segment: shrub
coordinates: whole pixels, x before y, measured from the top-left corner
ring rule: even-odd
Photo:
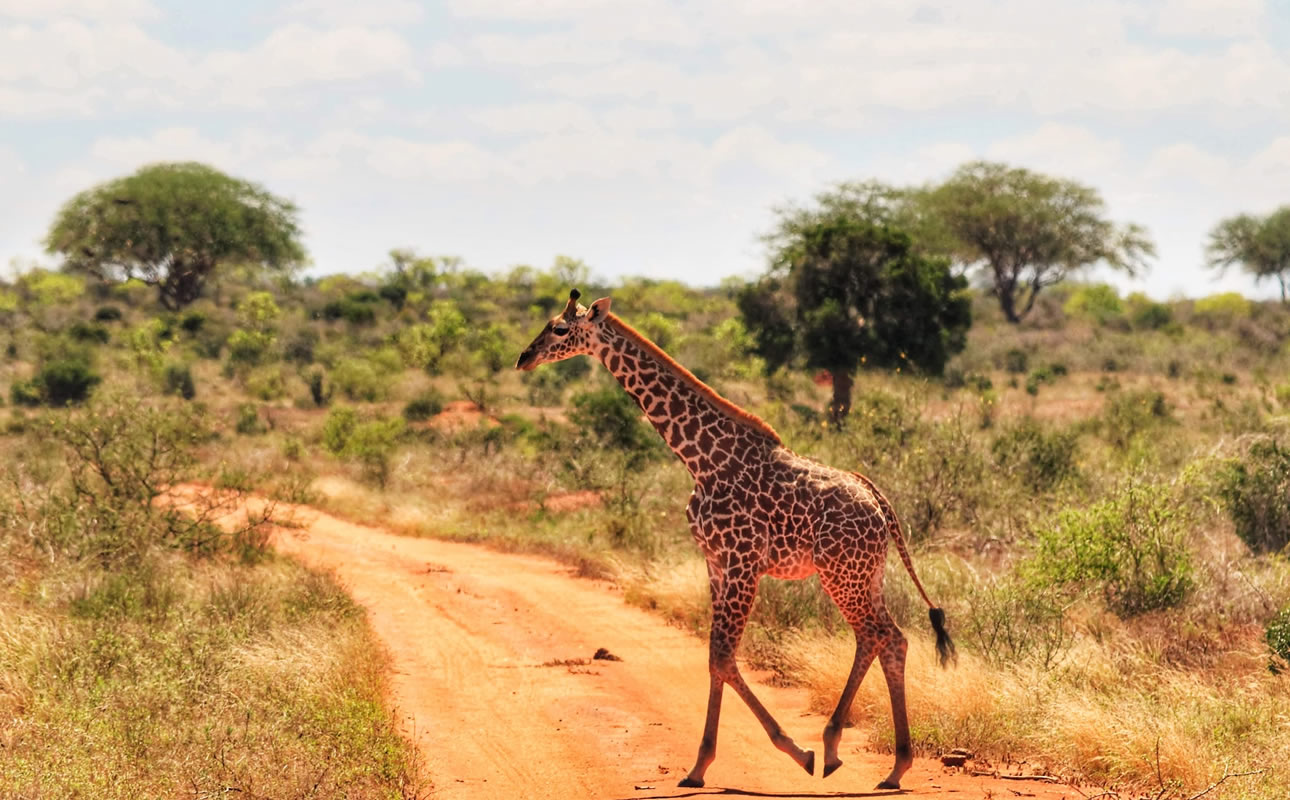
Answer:
[[[88,323],[79,321],[72,324],[68,329],[68,335],[75,341],[81,342],[106,344],[110,338],[110,333],[104,325],[95,323]]]
[[[1281,552],[1290,544],[1290,448],[1283,447],[1274,440],[1265,439],[1253,443],[1242,458],[1228,462],[1219,474],[1219,495],[1235,525],[1237,535],[1256,553]]]
[[[386,486],[389,475],[390,461],[396,447],[398,438],[404,432],[404,421],[397,419],[379,419],[358,424],[351,432],[343,452],[346,457],[359,463],[365,477],[382,488]]]
[[[1121,392],[1115,390],[1109,397],[1102,415],[1101,426],[1103,435],[1111,444],[1120,449],[1125,449],[1136,435],[1154,425],[1172,419],[1168,401],[1160,391],[1147,389]]]
[[[314,351],[319,339],[318,334],[311,328],[301,328],[293,333],[286,341],[283,348],[283,357],[289,362],[306,366],[314,361]]]
[[[1252,303],[1239,293],[1230,292],[1213,295],[1196,300],[1193,306],[1194,313],[1208,322],[1222,323],[1229,324],[1237,320],[1249,318],[1252,310]]]
[[[343,319],[352,324],[361,325],[372,324],[375,320],[375,311],[369,303],[357,299],[352,295],[345,298],[331,301],[324,305],[320,312],[322,317],[329,321],[333,321]]]
[[[1288,606],[1266,624],[1265,631],[1265,640],[1271,652],[1272,658],[1269,664],[1270,669],[1275,675],[1285,671],[1290,663],[1290,606]]]
[[[402,412],[404,419],[410,422],[417,422],[426,420],[440,413],[443,409],[443,397],[437,390],[429,389],[422,392],[408,402]]]
[[[1004,354],[1003,361],[1003,367],[1007,372],[1015,374],[1021,374],[1026,372],[1028,368],[1028,354],[1020,349],[1014,348],[1009,350]]]
[[[359,358],[344,358],[339,361],[331,373],[333,386],[338,389],[350,400],[373,402],[384,398],[388,390],[389,379],[370,360]]]
[[[1141,293],[1135,293],[1129,296],[1129,312],[1131,324],[1135,329],[1144,330],[1156,330],[1164,328],[1173,322],[1173,312],[1169,305],[1153,301]]]
[[[322,442],[325,449],[333,455],[338,455],[343,452],[353,431],[358,426],[358,416],[356,411],[349,407],[336,407],[329,412],[324,422],[322,433]]]
[[[47,405],[61,407],[84,402],[101,379],[84,360],[65,358],[49,361],[28,381],[16,381],[11,388],[11,398],[16,405]]]
[[[1063,310],[1067,315],[1075,317],[1084,317],[1102,325],[1122,316],[1124,309],[1117,291],[1107,284],[1095,284],[1077,288],[1063,306]]]
[[[186,400],[192,400],[195,395],[195,386],[189,366],[184,364],[168,364],[163,373],[163,393],[170,395],[177,395]]]
[[[226,343],[229,350],[229,358],[231,363],[252,366],[257,365],[266,360],[273,341],[272,335],[261,331],[238,329],[229,336]]]
[[[1105,501],[1083,510],[1070,509],[1059,513],[1054,524],[1038,532],[1034,552],[1022,568],[1034,586],[1077,588],[1089,585],[1099,590],[1107,607],[1122,618],[1181,605],[1194,586],[1191,554],[1186,543],[1184,521],[1170,492],[1164,488],[1129,484]]]
[[[395,284],[387,284],[379,288],[379,296],[391,304],[397,310],[401,310],[405,304],[408,293],[405,287]]]
[[[268,402],[279,399],[285,395],[286,386],[282,371],[278,366],[269,365],[252,370],[245,378],[244,383],[247,393],[261,401]]]
[[[997,465],[1016,477],[1026,488],[1036,492],[1049,490],[1076,473],[1075,455],[1077,447],[1077,436],[1071,431],[1047,431],[1031,418],[1027,418],[1017,426],[1001,434],[992,444],[991,451]]]
[[[320,369],[314,369],[306,375],[306,381],[313,403],[318,407],[324,407],[329,404],[332,393],[332,387],[324,385],[324,372]]]
[[[242,403],[236,409],[236,415],[235,429],[238,434],[245,435],[256,435],[266,432],[267,428],[260,419],[258,406],[253,403]]]
[[[189,334],[196,334],[202,331],[207,321],[207,316],[202,312],[193,310],[189,310],[182,315],[179,325],[182,330]]]
[[[123,316],[121,310],[114,306],[107,305],[99,307],[95,312],[94,316],[94,320],[100,322],[108,322],[121,320]]]
[[[41,405],[45,399],[40,386],[30,380],[19,380],[12,383],[10,389],[10,401],[15,405],[33,407]]]
[[[615,388],[575,394],[571,400],[572,410],[569,414],[570,421],[604,446],[635,453],[646,453],[656,449],[657,439],[653,431],[641,418],[641,410],[632,397]]]
[[[1033,659],[1043,670],[1055,666],[1074,641],[1066,624],[1062,596],[1051,587],[1024,581],[1010,576],[975,587],[969,592],[961,617],[966,641],[991,664],[999,667]]]

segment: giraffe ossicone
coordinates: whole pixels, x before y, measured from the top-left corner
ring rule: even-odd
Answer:
[[[896,789],[913,760],[905,699],[904,670],[907,642],[885,608],[882,591],[887,544],[890,539],[927,606],[942,666],[954,656],[954,647],[944,625],[944,613],[930,602],[913,568],[899,522],[889,502],[869,479],[792,453],[768,424],[725,399],[610,311],[610,298],[602,298],[585,307],[579,304],[580,293],[574,288],[564,311],[552,318],[519,358],[515,367],[524,370],[578,355],[590,355],[602,362],[641,408],[642,412],[694,477],[695,486],[686,509],[691,531],[707,563],[713,613],[709,663],[710,687],[705,724],[695,765],[680,785],[703,786],[705,772],[714,759],[723,689],[728,684],[746,702],[777,747],[814,775],[815,752],[799,748],[764,707],[741,676],[735,656],[761,576],[802,579],[818,573],[821,584],[856,634],[856,649],[851,673],[823,732],[825,778],[842,765],[837,752],[843,725],[863,675],[877,657],[889,686],[896,753],[894,769],[876,788]]]

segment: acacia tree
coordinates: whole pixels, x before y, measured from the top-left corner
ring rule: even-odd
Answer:
[[[1146,268],[1146,258],[1154,255],[1156,249],[1143,228],[1135,224],[1118,225],[1105,218],[1105,204],[1097,191],[1079,183],[997,163],[978,161],[962,165],[945,183],[920,193],[917,201],[948,238],[943,241],[954,259],[969,270],[977,266],[985,273],[1007,319],[1016,324],[1030,312],[1040,291],[1067,278],[1073,272],[1101,262],[1133,276]]]
[[[97,185],[73,197],[57,214],[46,240],[48,251],[64,255],[66,268],[110,280],[136,278],[158,288],[161,304],[173,310],[198,298],[207,280],[220,266],[230,263],[252,264],[263,268],[284,269],[297,265],[306,257],[299,240],[296,206],[252,183],[233,178],[205,165],[190,162],[157,164],[143,167],[134,174]]]
[[[1220,221],[1211,232],[1206,251],[1208,265],[1222,271],[1235,264],[1239,264],[1258,281],[1270,278],[1277,280],[1280,288],[1282,302],[1287,304],[1290,285],[1290,206],[1284,206],[1264,217],[1243,214]]]
[[[861,365],[878,368],[914,368],[939,375],[949,357],[963,348],[971,317],[965,279],[952,273],[946,260],[919,254],[908,234],[886,223],[886,211],[851,206],[837,207],[822,204],[822,210],[781,212],[781,226],[767,238],[772,247],[770,271],[759,282],[742,289],[736,300],[760,355],[770,371],[800,358],[808,368],[828,370],[834,387],[829,415],[836,424],[849,414],[855,372]]]

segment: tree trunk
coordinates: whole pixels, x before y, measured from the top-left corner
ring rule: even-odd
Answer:
[[[998,292],[1001,308],[1007,321],[1013,324],[1019,324],[1021,317],[1016,311],[1015,302],[1016,298],[1012,291],[1008,290],[1001,290]]]
[[[833,398],[829,408],[829,419],[835,425],[840,425],[848,415],[851,407],[854,378],[850,370],[833,369],[829,371],[832,382],[833,392]]]

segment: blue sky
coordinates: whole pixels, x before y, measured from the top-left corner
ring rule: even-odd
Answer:
[[[765,263],[759,236],[773,224],[773,206],[808,198],[838,180],[875,178],[901,183],[937,181],[966,159],[985,157],[1074,178],[1100,189],[1115,220],[1143,223],[1157,242],[1160,256],[1147,276],[1116,283],[1163,297],[1229,290],[1272,296],[1237,273],[1220,279],[1202,267],[1205,234],[1222,216],[1290,204],[1290,1],[1270,0],[860,2],[759,0],[738,3],[601,0],[400,0],[185,3],[156,0],[0,0],[0,263],[47,261],[38,244],[59,204],[79,190],[154,161],[198,159],[259,183],[299,204],[314,273],[371,270],[393,246],[464,257],[468,264],[492,272],[520,263],[546,267],[560,253],[584,258],[600,276],[645,275],[713,285],[726,275],[754,275]]]

